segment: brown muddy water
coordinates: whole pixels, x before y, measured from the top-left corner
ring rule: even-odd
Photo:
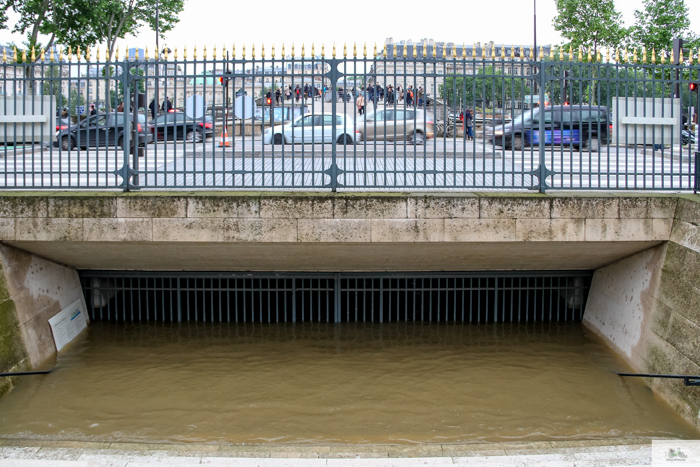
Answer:
[[[341,324],[209,325],[199,323],[118,325],[93,323],[77,342],[58,357],[57,371],[46,376],[25,377],[13,391],[0,399],[0,437],[69,440],[214,443],[433,443],[640,437],[698,438],[698,434],[638,379],[621,379],[610,370],[630,370],[604,343],[578,323],[526,325],[513,323],[482,325],[409,323],[376,324],[348,323]]]

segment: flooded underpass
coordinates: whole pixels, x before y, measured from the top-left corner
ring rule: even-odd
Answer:
[[[638,379],[622,379],[611,370],[630,370],[626,363],[581,323],[589,275],[573,274],[546,277],[532,273],[519,276],[489,275],[371,278],[329,276],[279,277],[239,277],[198,278],[137,275],[127,278],[96,274],[82,276],[92,323],[86,331],[58,356],[54,373],[23,379],[10,393],[0,398],[0,437],[60,440],[210,443],[214,444],[271,443],[446,443],[633,438],[697,438],[699,433]]]

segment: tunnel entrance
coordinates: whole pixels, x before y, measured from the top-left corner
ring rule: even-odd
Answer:
[[[472,323],[574,321],[582,321],[592,272],[514,272],[394,273],[237,273],[84,271],[80,275],[91,320],[111,322],[180,322],[184,321],[272,323],[318,322],[455,322]]]

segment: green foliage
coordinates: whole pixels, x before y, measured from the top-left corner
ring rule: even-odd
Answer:
[[[582,46],[585,55],[590,50],[594,56],[601,47],[618,47],[627,40],[629,33],[623,26],[621,14],[615,9],[614,0],[554,0],[558,13],[553,22],[554,28],[567,40],[566,49],[570,46],[575,50]]]
[[[56,104],[59,109],[68,105],[68,99],[63,95],[61,85],[61,71],[60,66],[56,66],[52,65],[47,68],[44,73],[45,79],[42,84],[42,94],[54,96],[56,97]]]
[[[522,99],[522,96],[532,94],[528,79],[504,74],[502,67],[487,66],[478,71],[477,76],[446,76],[443,84],[439,86],[439,95],[446,100],[449,106],[473,106],[482,102],[485,107],[490,107],[494,104],[505,101]]]
[[[695,48],[700,45],[699,37],[690,30],[690,21],[687,7],[684,0],[643,0],[643,9],[635,11],[635,23],[631,30],[632,36],[636,44],[646,46],[648,50],[655,49],[658,55],[662,50],[671,51],[674,38],[682,38],[687,41],[684,46]]]

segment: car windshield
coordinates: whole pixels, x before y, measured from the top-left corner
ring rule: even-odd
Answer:
[[[526,110],[520,115],[514,118],[512,124],[515,125],[527,125],[532,123],[534,117],[539,114],[539,108],[534,108],[536,109]]]

